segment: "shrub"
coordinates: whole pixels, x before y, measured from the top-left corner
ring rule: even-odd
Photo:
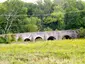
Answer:
[[[11,43],[16,41],[15,35],[11,34],[7,34],[2,37],[0,37],[0,43]]]
[[[12,38],[10,34],[6,34],[8,35],[5,35],[6,43],[11,43],[12,39]]]
[[[20,41],[20,42],[24,40],[21,38],[23,37],[19,36],[18,41]]]
[[[81,27],[78,31],[77,29],[78,37],[81,38],[85,38],[85,29]]]
[[[6,36],[4,37],[6,41],[6,43],[11,43],[15,41],[16,41],[15,36],[16,35],[10,34],[6,34],[8,35],[4,35]]]
[[[0,37],[0,43],[11,43],[12,42],[12,38],[10,34],[8,34],[2,37]]]
[[[12,34],[11,37],[12,38],[11,41],[14,42],[16,41],[16,39],[15,35]]]
[[[4,37],[0,37],[0,43],[6,43],[6,39]]]

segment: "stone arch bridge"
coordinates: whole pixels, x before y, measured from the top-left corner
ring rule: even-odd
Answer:
[[[73,39],[77,38],[77,34],[78,35],[75,30],[64,30],[60,31],[53,31],[47,32],[49,31],[43,32],[34,32],[22,33],[12,34],[15,35],[16,40],[17,40],[21,37],[23,41],[36,41],[37,39],[48,40],[60,40],[65,38],[66,39]]]

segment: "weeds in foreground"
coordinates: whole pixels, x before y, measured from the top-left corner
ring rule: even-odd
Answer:
[[[0,47],[0,64],[85,64],[85,41],[84,39],[78,40],[79,39],[75,40],[68,40],[52,41],[44,41],[44,43],[40,41],[40,42],[33,43],[27,44],[1,44]]]

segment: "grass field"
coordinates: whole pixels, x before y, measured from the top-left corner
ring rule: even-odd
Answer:
[[[85,64],[85,39],[77,39],[75,40],[67,40],[51,41],[46,41],[38,42],[34,42],[27,44],[0,44],[0,64]]]

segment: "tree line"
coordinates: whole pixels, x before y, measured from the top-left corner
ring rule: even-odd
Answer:
[[[20,0],[8,0],[2,3],[0,3],[0,34],[15,33],[33,32],[40,31],[48,31],[61,30],[76,29],[85,28],[85,2],[80,0],[57,0],[59,1],[55,0],[51,1],[52,0],[44,0],[44,2],[41,1],[43,0],[38,0],[37,3],[27,3]]]

